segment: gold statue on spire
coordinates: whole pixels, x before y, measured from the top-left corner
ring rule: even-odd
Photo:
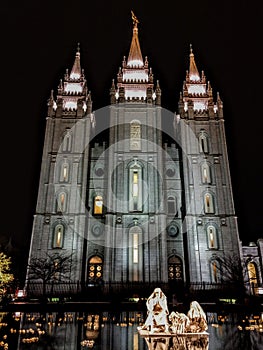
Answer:
[[[136,25],[140,22],[139,21],[132,10],[131,11],[133,23],[134,26],[138,26]]]

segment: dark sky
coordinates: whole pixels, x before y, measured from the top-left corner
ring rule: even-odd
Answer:
[[[224,104],[225,125],[235,206],[238,219],[240,236],[244,244],[263,236],[261,225],[261,207],[263,170],[261,152],[263,148],[262,124],[262,99],[259,95],[262,89],[262,73],[260,11],[259,5],[247,0],[195,1],[150,1],[146,0],[84,1],[77,0],[64,2],[46,0],[42,2],[24,1],[1,4],[1,58],[1,114],[2,128],[1,149],[2,217],[0,234],[12,236],[16,245],[27,251],[35,209],[44,135],[47,104],[51,89],[56,89],[67,68],[72,67],[77,45],[80,41],[82,64],[92,95],[94,110],[109,105],[109,91],[111,80],[115,78],[123,56],[128,54],[132,31],[131,8],[139,19],[139,35],[143,56],[147,56],[155,78],[159,80],[162,90],[162,106],[173,112],[177,111],[177,104],[188,64],[189,44],[192,43],[199,72],[203,69],[215,93],[219,91]]]

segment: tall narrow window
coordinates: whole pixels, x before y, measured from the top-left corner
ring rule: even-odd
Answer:
[[[257,271],[255,263],[250,261],[251,262],[248,262],[247,266],[249,281],[251,288],[253,294],[258,294],[258,284]]]
[[[129,181],[130,185],[130,189],[129,194],[130,192],[129,205],[129,211],[142,211],[142,170],[140,166],[136,163],[130,168],[129,175],[130,179]]]
[[[57,224],[54,229],[53,244],[53,248],[63,248],[64,232],[64,226],[61,224]]]
[[[58,281],[60,278],[60,270],[59,261],[60,260],[56,259],[54,261],[54,274],[53,279]]]
[[[133,236],[133,263],[136,264],[139,262],[138,247],[138,233],[134,233]]]
[[[142,277],[142,232],[140,227],[138,226],[133,226],[129,231],[129,280],[134,281],[139,281]]]
[[[96,197],[95,195],[94,202],[94,213],[95,215],[99,215],[103,214],[103,197],[99,195],[97,195]]]
[[[141,126],[139,122],[135,121],[132,121],[130,125],[130,150],[141,150]]]
[[[133,210],[136,211],[138,210],[138,203],[139,189],[138,172],[139,171],[133,171],[132,189],[133,205]]]
[[[211,263],[211,272],[212,282],[215,283],[219,283],[220,281],[220,272],[219,265],[218,261],[212,260]]]
[[[67,130],[64,136],[62,146],[62,151],[65,152],[69,152],[71,151],[72,141],[72,136],[70,132],[70,130]]]
[[[60,181],[63,182],[68,182],[69,178],[69,165],[67,161],[66,160],[62,163],[61,168]]]
[[[204,196],[204,210],[206,214],[209,214],[214,213],[214,209],[213,198],[211,194],[210,193],[206,193]]]
[[[174,197],[170,196],[169,196],[167,200],[168,204],[168,214],[172,215],[176,215],[177,214],[176,201]]]
[[[208,248],[211,249],[216,249],[218,248],[217,241],[217,233],[216,229],[213,225],[209,225],[207,228],[208,245]]]
[[[65,212],[67,203],[67,197],[65,192],[61,192],[58,194],[57,201],[57,211],[61,212]]]
[[[201,168],[202,174],[202,182],[205,183],[211,183],[211,175],[210,168],[209,164],[205,163],[203,163]]]
[[[199,149],[200,153],[208,153],[208,138],[205,132],[203,131],[202,130],[199,136]]]

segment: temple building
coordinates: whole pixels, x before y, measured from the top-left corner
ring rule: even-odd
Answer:
[[[128,55],[123,58],[117,76],[109,85],[109,106],[97,111],[92,110],[92,100],[82,65],[80,47],[78,47],[71,70],[67,70],[60,82],[56,94],[52,91],[48,104],[45,136],[37,204],[34,217],[29,257],[29,265],[33,258],[44,257],[46,253],[72,254],[72,263],[67,278],[72,281],[92,282],[165,282],[174,281],[180,283],[208,282],[220,283],[218,258],[231,253],[242,256],[232,191],[224,123],[223,104],[219,95],[214,96],[210,82],[196,64],[193,49],[190,45],[189,65],[178,103],[178,111],[170,112],[161,106],[161,82],[155,80],[147,58],[142,55],[139,39],[137,18],[133,15],[133,30]],[[97,131],[96,121],[97,115],[102,115],[106,126]]]

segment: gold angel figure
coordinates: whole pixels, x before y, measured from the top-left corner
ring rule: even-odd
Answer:
[[[136,25],[140,22],[139,21],[132,10],[131,11],[133,23],[135,25]]]

